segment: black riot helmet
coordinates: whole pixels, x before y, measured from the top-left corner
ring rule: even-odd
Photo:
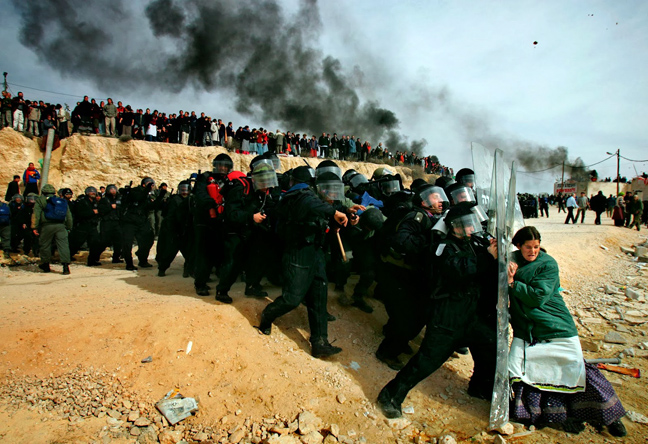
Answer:
[[[400,174],[394,175],[385,175],[380,178],[377,182],[379,185],[381,190],[385,196],[389,196],[397,192],[402,190],[402,184]]]
[[[450,208],[444,219],[445,224],[450,228],[450,233],[459,238],[464,239],[470,238],[473,233],[481,232],[481,224],[478,218],[473,211],[473,207],[477,205],[473,202],[462,202]]]
[[[477,203],[473,192],[471,188],[466,185],[459,183],[455,183],[445,188],[446,193],[450,199],[451,205],[456,205],[462,202],[470,202]]]
[[[410,186],[410,190],[413,192],[416,192],[418,188],[422,187],[429,184],[422,178],[418,178],[414,180]]]
[[[345,194],[344,191],[344,185],[340,177],[332,172],[326,172],[317,176],[316,183],[318,193],[327,201],[339,201],[343,200]]]
[[[150,190],[155,186],[155,182],[152,178],[148,177],[144,177],[141,182],[141,186]]]
[[[307,166],[300,166],[293,169],[290,173],[290,186],[294,186],[296,184],[301,183],[312,184],[314,177],[314,171],[311,167]]]
[[[97,196],[97,190],[95,187],[91,186],[85,189],[84,194],[89,197],[94,198]]]
[[[18,193],[13,195],[11,201],[17,204],[21,204],[23,201],[23,196],[20,194]]]
[[[212,162],[213,169],[213,173],[218,174],[226,175],[233,170],[233,162],[230,156],[224,153],[221,153],[215,157],[215,158]]]
[[[434,184],[442,188],[446,189],[447,187],[456,183],[452,178],[446,176],[442,176],[438,178],[437,178]]]
[[[118,195],[118,189],[116,185],[114,184],[109,184],[106,188],[106,195],[110,195],[115,196],[117,193]]]
[[[189,195],[191,190],[190,182],[185,180],[184,180],[179,183],[177,188],[178,194],[184,198],[185,197]]]
[[[377,231],[381,229],[383,225],[385,219],[382,213],[379,209],[374,207],[370,207],[360,215],[359,223],[360,227],[368,231]]]
[[[25,203],[29,205],[34,205],[36,201],[37,196],[35,193],[31,192],[32,193],[27,194],[26,198]]]
[[[456,177],[456,182],[467,186],[474,189],[475,181],[475,176],[474,171],[468,168],[463,168],[457,172]]]
[[[355,169],[347,169],[349,170],[345,171],[342,177],[342,179],[345,184],[345,185],[349,185],[349,181],[351,177],[352,177],[358,173]]]
[[[363,184],[365,184],[369,182],[367,178],[363,174],[356,172],[356,173],[352,175],[349,179],[349,183],[350,187],[354,190],[356,190]]]
[[[319,178],[321,175],[329,173],[334,173],[341,181],[343,176],[341,168],[334,162],[330,160],[325,160],[319,164],[316,168],[316,178]]]

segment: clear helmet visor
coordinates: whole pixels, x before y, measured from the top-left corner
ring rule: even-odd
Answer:
[[[443,211],[449,204],[449,200],[444,191],[441,187],[427,187],[419,192],[421,199],[422,205],[433,210]]]
[[[451,229],[455,236],[462,238],[469,238],[473,234],[481,231],[481,224],[477,217],[473,213],[468,215],[464,215],[454,219],[450,223]]]
[[[358,174],[353,175],[349,181],[350,185],[352,188],[356,188],[362,184],[367,183],[368,183],[368,179],[362,174],[358,173]]]
[[[271,168],[276,171],[280,171],[281,164],[280,163],[279,159],[260,159],[250,165],[251,166],[253,170],[257,170],[260,166],[265,165],[269,166]]]
[[[213,173],[220,174],[228,174],[233,168],[233,164],[231,160],[214,160],[213,163]]]
[[[261,190],[271,188],[278,186],[278,180],[276,172],[273,170],[264,170],[256,173],[252,173],[252,180],[255,190]]]
[[[344,184],[340,181],[325,181],[317,183],[317,189],[319,193],[329,201],[339,201],[343,199],[344,195]]]
[[[106,188],[106,194],[117,194],[118,190],[116,186],[115,185],[111,185]]]
[[[281,172],[282,168],[281,162],[279,158],[275,156],[270,159],[276,172]]]
[[[488,220],[488,217],[486,213],[481,206],[477,205],[472,208],[472,210],[473,214],[477,217],[480,222],[480,223]]]
[[[184,195],[188,195],[190,191],[190,189],[189,184],[182,184],[178,185],[178,194]]]
[[[329,166],[325,167],[318,167],[316,170],[316,177],[318,177],[324,174],[325,173],[329,172],[335,174],[341,181],[343,174],[341,168],[340,168],[336,166]]]
[[[477,202],[472,191],[468,186],[462,186],[450,192],[450,198],[453,204],[457,204],[461,202]]]
[[[462,184],[467,186],[471,188],[474,186],[475,182],[475,175],[473,174],[467,174],[469,175],[462,176],[460,182]]]
[[[30,193],[26,198],[26,203],[32,204],[35,203],[36,199],[36,195],[34,195]]]
[[[401,185],[399,180],[390,180],[386,181],[380,182],[380,186],[382,191],[387,195],[390,195],[396,192],[401,191]]]

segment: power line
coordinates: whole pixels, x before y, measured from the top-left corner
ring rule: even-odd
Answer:
[[[619,156],[622,158],[628,161],[633,162],[637,162],[639,163],[644,162],[648,162],[648,160],[637,160],[629,159],[623,156]]]
[[[588,165],[581,166],[577,166],[569,165],[570,168],[577,168],[582,169],[597,165],[608,160],[613,157],[616,156],[616,153],[598,162]],[[561,164],[557,164],[545,169],[536,171],[517,171],[520,173],[526,174],[543,172],[563,165],[563,163],[559,163]]]
[[[537,173],[547,171],[556,167],[561,166],[562,166],[562,162],[561,164],[557,164],[550,167],[542,170],[532,171],[517,171],[520,173],[528,174],[533,173]]]
[[[37,91],[44,92],[57,95],[73,97],[79,98],[80,97],[82,98],[83,96],[69,94],[57,92],[46,90],[36,88],[28,86],[16,84],[8,81],[8,85],[11,85],[16,87],[28,89]]]

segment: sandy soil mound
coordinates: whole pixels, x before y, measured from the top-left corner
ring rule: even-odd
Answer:
[[[69,187],[77,194],[81,192],[88,186],[106,185],[112,183],[122,186],[133,180],[137,183],[146,175],[155,179],[157,183],[166,182],[170,188],[176,188],[179,182],[199,170],[211,170],[211,162],[216,155],[227,152],[223,147],[191,147],[184,145],[136,141],[120,142],[117,138],[75,135],[62,141],[60,147],[53,152],[49,180],[57,188]],[[14,174],[22,174],[29,162],[37,163],[44,156],[39,147],[39,139],[30,139],[8,127],[0,131],[0,161],[4,167],[0,171],[0,184],[6,184],[11,181]],[[352,168],[370,177],[379,164],[356,162],[337,162],[343,171]],[[247,172],[253,155],[230,154],[234,163],[234,169]],[[283,171],[299,166],[304,165],[304,159],[297,157],[281,157]],[[412,169],[403,167],[389,167],[397,170],[401,175],[406,186],[412,182]],[[309,158],[305,160],[314,168],[321,160]],[[3,186],[2,193],[7,189]]]

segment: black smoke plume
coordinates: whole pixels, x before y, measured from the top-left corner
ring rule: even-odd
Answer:
[[[88,79],[104,90],[124,94],[130,91],[182,93],[187,88],[208,91],[222,91],[232,95],[237,112],[264,122],[278,122],[284,129],[317,134],[323,131],[358,135],[375,143],[385,136],[389,141],[384,144],[392,151],[421,151],[426,141],[414,141],[410,145],[398,131],[399,121],[396,115],[376,102],[363,102],[352,85],[353,78],[362,74],[357,67],[343,67],[338,59],[321,53],[315,43],[322,25],[316,0],[302,0],[299,10],[289,17],[275,0],[154,0],[145,2],[121,0],[62,0],[54,2],[11,1],[22,14],[21,41],[35,52],[41,59],[66,76]]]

